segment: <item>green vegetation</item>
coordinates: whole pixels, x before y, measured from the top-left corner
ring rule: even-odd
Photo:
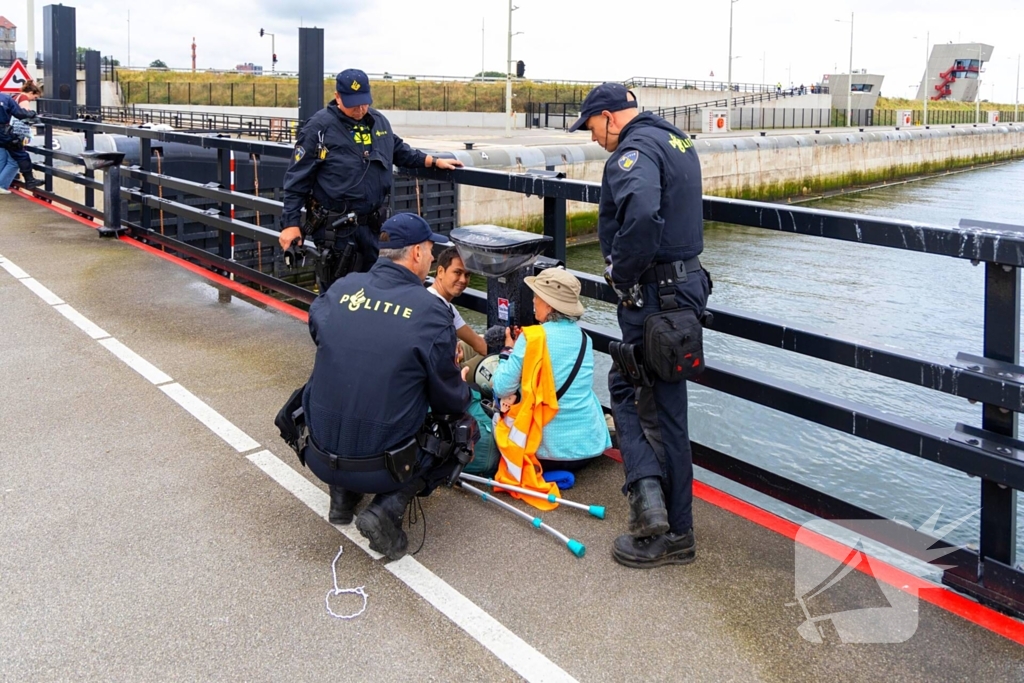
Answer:
[[[229,73],[146,71],[122,71],[118,72],[124,104],[190,104],[232,106],[264,106],[297,107],[297,78]],[[497,82],[436,82],[420,80],[398,80],[390,79],[371,82],[375,106],[384,109],[439,111],[504,112],[505,83]],[[513,82],[513,106],[521,112],[527,102],[580,102],[591,86],[554,83],[537,83],[526,79]],[[333,79],[324,82],[324,102],[333,97],[335,84]]]
[[[876,110],[923,110],[923,102],[919,100],[896,98],[880,97],[876,105]],[[931,101],[927,102],[929,111],[976,111],[976,106],[974,102],[964,102],[948,100]],[[1005,111],[1013,109],[1013,104],[1007,104],[991,103],[987,101],[982,101],[980,106],[981,110],[998,110]]]

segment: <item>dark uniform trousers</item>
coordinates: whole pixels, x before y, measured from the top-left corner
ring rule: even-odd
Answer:
[[[671,533],[682,534],[693,527],[692,498],[693,472],[687,418],[687,382],[671,383],[655,380],[653,387],[636,387],[613,366],[609,374],[609,390],[619,445],[625,468],[624,494],[630,485],[639,479],[654,476],[662,478]],[[645,305],[640,311],[618,306],[618,317],[623,343],[642,344],[645,318],[659,310],[656,284],[648,284],[643,291]],[[702,271],[689,273],[687,281],[676,286],[676,302],[683,307],[693,309],[699,315],[704,311],[709,293],[707,275]]]

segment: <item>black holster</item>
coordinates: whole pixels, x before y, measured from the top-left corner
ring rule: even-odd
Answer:
[[[397,483],[405,483],[412,477],[419,454],[420,446],[416,437],[412,437],[405,443],[384,452],[384,460],[386,469]]]
[[[616,368],[634,385],[650,387],[653,383],[644,363],[642,346],[620,342],[610,342],[608,351]]]
[[[288,400],[279,411],[274,422],[279,430],[281,437],[296,453],[301,463],[305,466],[304,451],[308,437],[308,432],[302,404],[302,397],[306,384],[292,392]]]

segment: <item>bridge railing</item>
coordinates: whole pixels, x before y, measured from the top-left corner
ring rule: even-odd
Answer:
[[[703,202],[704,220],[964,260],[985,267],[983,346],[952,358],[934,358],[881,346],[712,303],[713,331],[982,404],[980,428],[960,423],[942,427],[920,420],[894,415],[867,404],[848,400],[711,357],[697,382],[706,387],[978,478],[981,504],[978,549],[956,548],[922,533],[895,525],[875,525],[857,531],[927,562],[926,549],[945,548],[943,582],[1017,616],[1024,614],[1024,573],[1016,567],[1016,491],[1024,489],[1024,443],[1017,438],[1017,414],[1024,411],[1024,369],[1019,364],[1021,269],[1024,265],[1024,227],[965,220],[953,228],[793,206],[705,196]],[[46,118],[46,145],[29,150],[45,157],[46,163],[36,165],[46,176],[46,186],[36,194],[88,216],[99,216],[89,197],[100,185],[90,174],[54,167],[53,160],[75,163],[82,160],[53,148],[53,126],[84,133],[88,149],[97,134],[110,133],[140,138],[141,164],[124,174],[142,184],[139,188],[122,187],[121,198],[143,206],[140,223],[127,225],[130,235],[246,281],[308,304],[315,293],[231,260],[227,237],[237,233],[271,246],[276,244],[278,231],[231,218],[228,207],[242,205],[276,216],[282,211],[280,202],[226,190],[226,174],[217,183],[203,184],[154,173],[148,161],[150,149],[158,142],[177,142],[214,149],[223,160],[231,152],[285,158],[292,152],[284,145]],[[510,173],[477,169],[442,171],[421,168],[411,175],[544,198],[544,232],[553,237],[548,256],[565,259],[566,201],[599,203],[600,185],[565,179],[550,171]],[[693,442],[694,464],[817,516],[835,521],[884,519],[881,515],[703,444]],[[195,248],[152,229],[154,209],[189,218],[219,231],[222,237],[215,253]],[[595,275],[573,271],[583,284],[583,296],[615,304],[615,294]],[[220,202],[220,208],[204,210],[158,196],[161,187]],[[52,192],[55,177],[87,188],[84,205]],[[585,324],[599,352],[619,337],[618,330]],[[468,290],[455,303],[484,313],[486,294]]]

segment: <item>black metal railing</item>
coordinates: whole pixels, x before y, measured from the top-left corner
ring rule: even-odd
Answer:
[[[1016,491],[1024,489],[1024,443],[1016,439],[1016,415],[1024,410],[1024,368],[1019,365],[1021,269],[1024,265],[1024,227],[964,220],[955,228],[768,203],[704,197],[703,212],[705,220],[959,259],[985,265],[984,346],[980,355],[960,354],[956,359],[935,359],[882,347],[726,307],[712,307],[714,331],[984,404],[980,429],[960,423],[943,428],[801,386],[759,372],[712,359],[698,380],[701,385],[979,478],[981,515],[978,549],[954,548],[942,560],[944,582],[1012,614],[1024,615],[1024,573],[1016,568]],[[231,260],[226,237],[231,232],[271,246],[277,242],[277,230],[230,218],[226,207],[234,204],[277,216],[281,210],[280,202],[204,185],[153,173],[148,160],[150,147],[159,142],[177,142],[215,149],[222,159],[230,152],[286,158],[290,148],[278,144],[126,128],[45,118],[47,146],[30,150],[43,155],[48,162],[37,166],[48,178],[41,197],[61,202],[88,215],[98,215],[94,208],[54,194],[54,177],[95,189],[98,183],[86,175],[52,166],[53,159],[76,163],[81,159],[51,149],[54,125],[85,133],[88,144],[96,133],[112,133],[138,137],[143,148],[142,163],[127,174],[141,183],[139,188],[122,187],[120,196],[143,207],[140,222],[129,226],[131,235],[247,281],[301,301],[311,302],[314,293]],[[600,185],[555,177],[551,172],[509,173],[476,169],[445,171],[423,169],[410,172],[415,176],[544,198],[544,232],[553,237],[548,256],[565,259],[566,201],[598,203]],[[836,520],[881,519],[880,515],[696,442],[693,462],[718,474],[821,517]],[[155,209],[191,219],[220,232],[220,245],[212,253],[184,244],[151,228]],[[900,533],[858,530],[911,555],[946,544],[922,533],[892,525]],[[615,304],[615,294],[597,276],[577,272],[585,296]],[[219,202],[221,209],[201,209],[157,196],[160,187]],[[587,324],[597,350],[604,351],[619,331]],[[478,311],[486,311],[486,295],[469,291],[455,302]]]

